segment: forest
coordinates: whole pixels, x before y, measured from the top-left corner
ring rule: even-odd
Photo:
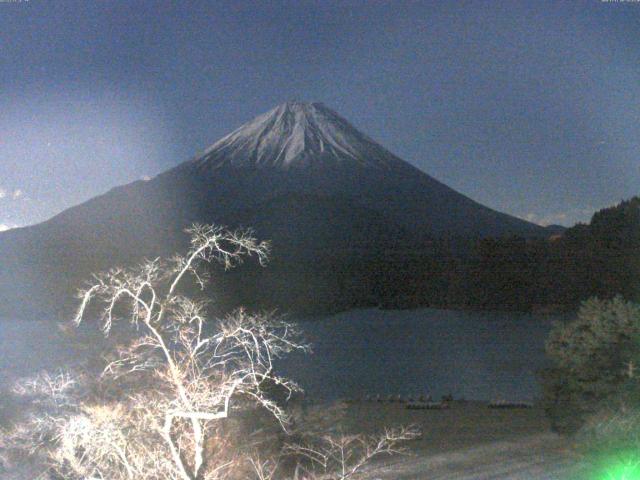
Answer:
[[[579,224],[544,238],[527,239],[518,237],[473,239],[452,238],[418,242],[399,233],[394,242],[383,243],[366,251],[352,245],[347,248],[330,245],[311,259],[308,252],[297,254],[294,250],[280,256],[276,241],[269,269],[247,269],[233,273],[221,289],[219,298],[226,298],[230,303],[275,308],[287,307],[288,311],[312,313],[346,310],[353,307],[414,308],[422,306],[479,310],[537,311],[544,312],[576,311],[580,303],[592,297],[607,299],[619,295],[628,300],[637,300],[640,290],[637,280],[640,276],[640,197],[635,197],[596,212],[588,224]]]

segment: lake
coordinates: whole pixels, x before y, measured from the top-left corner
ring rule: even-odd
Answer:
[[[314,347],[311,355],[295,355],[278,367],[283,373],[298,381],[312,398],[327,400],[338,398],[396,394],[408,396],[431,394],[435,397],[449,393],[458,398],[485,400],[501,398],[512,400],[533,400],[540,392],[536,379],[536,371],[545,366],[544,341],[554,321],[561,320],[556,316],[515,313],[475,312],[429,309],[401,310],[362,309],[301,322],[302,329]],[[40,321],[13,321],[5,319],[0,322],[0,381],[7,381],[46,368],[51,368],[74,362],[78,353],[69,350],[55,323]]]
[[[398,394],[408,395],[432,394],[434,398],[450,393],[459,398],[486,400],[501,398],[512,400],[533,400],[540,392],[535,373],[545,365],[544,342],[554,322],[562,319],[558,316],[513,313],[475,312],[431,309],[391,310],[366,309],[346,312],[319,320],[303,322],[302,326],[313,345],[314,353],[307,356],[296,355],[295,361],[283,364],[283,371],[301,383],[310,396],[324,398]]]

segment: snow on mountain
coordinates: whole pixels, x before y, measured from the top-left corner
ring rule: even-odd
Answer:
[[[332,110],[321,103],[286,102],[247,123],[209,147],[199,159],[195,160],[196,165],[216,168],[223,166],[248,167],[267,167],[283,169],[349,164],[386,170],[392,168],[406,168],[406,164],[367,136],[361,133],[346,120]]]

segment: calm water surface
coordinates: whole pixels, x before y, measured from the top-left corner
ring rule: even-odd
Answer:
[[[318,397],[354,397],[370,394],[397,394],[408,395],[431,394],[436,398],[448,392],[459,398],[488,400],[502,398],[512,400],[532,400],[540,393],[535,373],[545,365],[544,342],[554,322],[563,320],[559,317],[516,313],[474,312],[427,309],[396,311],[369,309],[346,312],[317,321],[303,323],[303,328],[313,345],[314,353],[306,357],[299,356],[282,367],[284,371],[303,385],[309,394]]]
[[[280,365],[282,372],[299,382],[312,397],[326,399],[361,396],[368,394],[392,394],[415,395],[431,393],[435,397],[448,393],[470,399],[532,399],[540,392],[536,380],[536,371],[545,365],[544,341],[552,325],[559,317],[526,314],[474,312],[427,309],[396,311],[368,309],[347,312],[332,316],[302,322],[302,326],[315,351],[309,355],[296,355]],[[6,381],[46,368],[53,368],[77,361],[79,355],[71,349],[54,323],[42,321],[17,321],[3,318],[0,322],[0,381]]]

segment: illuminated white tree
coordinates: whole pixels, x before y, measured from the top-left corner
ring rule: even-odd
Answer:
[[[255,239],[250,231],[233,231],[211,226],[196,226],[189,230],[192,244],[187,256],[176,256],[169,261],[151,260],[133,269],[118,268],[99,275],[79,294],[80,306],[74,320],[77,325],[96,316],[105,335],[113,340],[113,352],[99,378],[73,374],[44,375],[17,384],[15,394],[31,398],[37,407],[29,419],[0,436],[0,451],[36,457],[45,465],[41,478],[73,480],[198,480],[299,478],[302,471],[306,478],[350,479],[375,455],[394,452],[398,443],[415,435],[409,429],[389,430],[379,437],[351,436],[324,436],[319,440],[291,446],[274,453],[243,448],[225,430],[225,422],[241,411],[267,414],[285,433],[290,425],[285,402],[300,388],[290,380],[277,375],[273,361],[291,352],[308,350],[295,326],[271,314],[250,314],[241,309],[214,321],[207,321],[207,303],[189,298],[185,293],[195,286],[204,287],[208,280],[205,264],[218,263],[229,270],[251,256],[264,265],[270,246]],[[291,457],[298,468],[286,470],[280,460]]]
[[[252,255],[264,264],[269,244],[255,240],[250,231],[232,231],[210,226],[196,226],[190,230],[192,247],[186,256],[177,256],[167,262],[156,259],[133,269],[115,269],[94,277],[94,282],[80,293],[81,304],[74,321],[79,325],[90,313],[99,313],[102,330],[107,335],[122,322],[128,324],[129,341],[117,346],[116,357],[105,367],[99,393],[86,391],[61,417],[47,415],[33,420],[48,431],[50,460],[56,471],[65,478],[154,479],[161,478],[191,480],[222,478],[238,461],[231,452],[208,453],[217,449],[206,442],[216,427],[211,425],[230,416],[235,408],[258,406],[266,410],[286,429],[288,418],[284,407],[266,393],[275,386],[289,395],[298,389],[296,384],[278,375],[274,369],[273,361],[292,350],[306,350],[294,325],[269,315],[257,315],[238,310],[208,326],[206,318],[206,304],[183,295],[182,287],[189,284],[189,277],[203,288],[208,278],[202,264],[218,261],[228,270]],[[55,386],[57,397],[65,390]],[[44,387],[50,387],[53,382],[44,382]]]

